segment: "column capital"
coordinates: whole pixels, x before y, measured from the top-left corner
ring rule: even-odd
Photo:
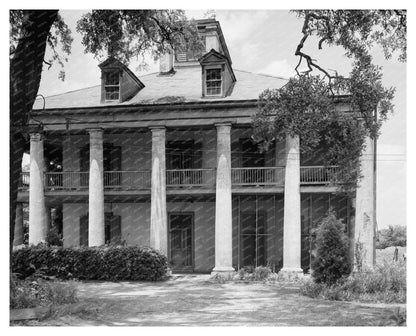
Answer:
[[[89,134],[102,133],[104,132],[103,128],[95,127],[97,128],[87,128],[86,130]]]
[[[220,123],[216,123],[214,124],[215,126],[218,130],[221,129],[231,129],[232,125],[232,123],[230,122],[224,122]]]
[[[34,131],[29,133],[30,137],[30,141],[42,141],[44,139],[44,135],[42,131]]]
[[[149,129],[152,131],[162,130],[166,130],[166,127],[162,125],[157,125],[153,126],[149,126]]]
[[[160,137],[165,136],[166,132],[166,128],[163,126],[152,126],[148,128],[151,130],[152,136],[153,137]]]

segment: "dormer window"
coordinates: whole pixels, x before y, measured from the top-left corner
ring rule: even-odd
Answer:
[[[222,81],[221,68],[216,68],[214,69],[206,69],[206,86],[205,84],[206,90],[205,95],[208,96],[221,96],[222,94]]]
[[[105,75],[105,80],[104,84],[105,92],[105,99],[106,101],[110,101],[119,100],[120,96],[120,76],[118,71],[113,71],[111,72],[106,72]]]
[[[122,103],[134,97],[144,86],[144,85],[129,68],[113,57],[110,57],[99,65],[101,72],[101,103]]]
[[[229,59],[225,55],[221,54],[212,48],[211,51],[202,56],[198,61],[200,62],[202,70],[202,97],[218,99],[230,95],[233,89],[236,80]]]

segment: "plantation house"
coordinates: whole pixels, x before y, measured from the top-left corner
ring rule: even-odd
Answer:
[[[232,62],[219,22],[212,19],[197,20],[198,29],[207,50],[200,55],[190,53],[169,53],[160,58],[160,72],[139,77],[123,64],[112,57],[100,64],[101,74],[100,85],[36,100],[31,116],[30,141],[30,172],[23,172],[18,197],[15,246],[23,242],[22,203],[29,203],[29,243],[36,244],[46,239],[51,219],[51,209],[62,211],[63,246],[97,246],[105,243],[150,246],[168,255],[171,270],[181,272],[230,272],[245,266],[271,265],[276,271],[300,273],[310,269],[313,247],[311,241],[312,230],[331,207],[346,224],[352,253],[356,241],[362,242],[366,250],[365,263],[372,265],[374,256],[373,147],[369,139],[362,164],[362,179],[353,199],[336,194],[337,186],[333,181],[339,168],[335,166],[324,166],[320,156],[304,157],[299,154],[299,138],[287,136],[286,142],[273,144],[267,151],[261,152],[251,138],[251,119],[258,107],[258,95],[267,88],[278,88],[286,84],[286,79],[233,69]],[[346,113],[351,112],[342,97],[338,97],[338,108]]]

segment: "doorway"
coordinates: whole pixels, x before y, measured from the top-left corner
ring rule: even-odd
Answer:
[[[194,217],[193,213],[169,213],[168,220],[169,218],[169,258],[170,266],[173,271],[184,271],[189,272],[193,271],[194,267]]]

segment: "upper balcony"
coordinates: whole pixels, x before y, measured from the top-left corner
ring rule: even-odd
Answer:
[[[248,188],[254,189],[275,188],[284,186],[285,167],[258,167],[248,168],[244,168],[232,168],[231,173],[232,184],[233,190]],[[196,190],[215,189],[216,179],[216,170],[211,168],[193,169],[166,170],[166,185],[169,190],[187,189],[187,188]],[[104,190],[123,191],[147,191],[151,189],[151,170],[136,171],[104,171]],[[46,172],[44,176],[44,185],[45,191],[87,191],[89,186],[89,172],[66,172]],[[341,179],[339,166],[302,166],[300,170],[300,184],[303,186],[327,186],[332,185]],[[29,188],[29,172],[22,172],[19,189],[26,192]]]

